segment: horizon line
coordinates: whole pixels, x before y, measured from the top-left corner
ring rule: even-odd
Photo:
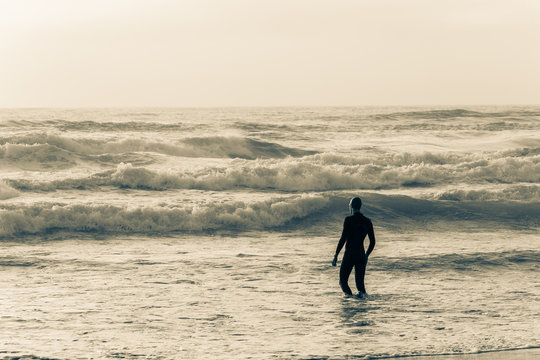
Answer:
[[[283,108],[365,108],[388,107],[481,107],[485,106],[496,107],[538,106],[540,106],[540,103],[517,103],[499,104],[479,103],[477,104],[409,104],[405,105],[401,104],[383,104],[361,105],[119,105],[109,106],[105,105],[101,106],[29,106],[0,106],[0,110],[17,110],[60,109],[115,109],[136,108],[147,109],[151,108],[168,109],[178,109],[183,108],[187,109],[200,108]]]

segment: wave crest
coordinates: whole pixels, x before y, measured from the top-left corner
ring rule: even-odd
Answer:
[[[178,231],[193,231],[197,232],[217,230],[240,231],[274,228],[287,225],[291,221],[304,218],[318,211],[328,205],[328,199],[322,196],[303,195],[288,199],[274,199],[253,203],[247,203],[240,201],[216,204],[204,207],[183,208],[175,205],[129,209],[108,205],[77,205],[41,204],[21,208],[13,207],[0,211],[0,234],[6,236],[21,234],[34,234],[55,231],[115,233],[154,233]]]
[[[537,203],[497,202],[453,202],[417,199],[405,196],[392,196],[369,193],[354,194],[328,193],[294,195],[255,202],[235,201],[201,203],[187,205],[171,196],[170,202],[132,208],[114,205],[38,203],[31,206],[23,205],[4,206],[0,213],[0,236],[7,237],[28,234],[38,234],[60,231],[75,232],[122,233],[165,233],[179,231],[206,233],[210,231],[228,231],[239,232],[255,230],[312,229],[318,233],[329,231],[337,233],[347,211],[347,203],[351,196],[360,195],[364,201],[363,212],[372,219],[376,227],[398,230],[408,230],[420,227],[426,231],[456,230],[488,228],[492,231],[496,229],[537,229],[540,225],[540,208]]]

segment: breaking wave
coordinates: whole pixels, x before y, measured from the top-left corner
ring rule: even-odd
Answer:
[[[177,231],[192,231],[196,232],[216,230],[228,230],[233,231],[278,228],[296,219],[301,219],[320,210],[328,205],[329,200],[322,196],[310,196],[304,195],[288,199],[274,199],[250,204],[240,201],[212,205],[207,207],[197,207],[185,208],[174,206],[144,207],[132,209],[108,205],[66,205],[46,203],[20,207],[8,207],[0,211],[0,235],[34,234],[58,231],[114,233],[157,233]]]
[[[404,154],[380,157],[376,159],[351,157],[328,154],[319,154],[300,158],[245,160],[237,160],[225,167],[211,167],[200,170],[178,172],[168,171],[156,171],[126,163],[119,164],[115,169],[96,174],[86,178],[66,179],[43,182],[22,179],[16,180],[4,180],[13,188],[23,191],[52,191],[62,189],[90,189],[102,186],[114,186],[124,188],[156,190],[187,189],[214,190],[224,190],[248,188],[257,190],[298,191],[321,191],[354,189],[367,190],[393,189],[405,187],[427,187],[440,185],[479,184],[513,184],[528,183],[535,184],[540,182],[540,155],[491,158],[469,155],[460,156],[453,154],[440,155],[427,153],[414,155]],[[538,187],[525,185],[511,188],[503,192],[479,192],[460,190],[450,191],[438,195],[440,200],[520,200],[539,199]]]
[[[107,205],[48,203],[40,203],[32,205],[4,205],[0,212],[0,235],[7,237],[19,235],[47,233],[60,231],[75,232],[120,233],[163,233],[181,231],[204,233],[211,231],[229,231],[238,232],[256,230],[271,230],[323,228],[327,226],[338,227],[346,211],[346,205],[352,194],[339,194],[328,193],[294,195],[255,202],[229,201],[213,204],[187,205],[173,201],[150,206],[130,207]],[[392,196],[368,193],[362,195],[364,202],[363,211],[379,226],[401,229],[420,226],[427,231],[440,231],[444,226],[464,229],[464,224],[474,228],[486,227],[490,229],[505,228],[534,229],[540,226],[540,206],[536,203],[500,202],[453,202],[417,199],[405,196]]]

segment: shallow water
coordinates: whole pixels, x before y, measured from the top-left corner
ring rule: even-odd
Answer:
[[[540,346],[540,329],[535,321],[540,315],[539,249],[540,189],[540,109],[529,107],[451,109],[417,108],[361,108],[0,110],[0,248],[1,303],[0,355],[10,359],[24,354],[61,359],[114,358],[314,358],[377,358],[390,356],[470,353]],[[344,298],[338,284],[338,269],[330,266],[350,197],[359,194],[364,200],[363,212],[375,222],[377,248],[370,258],[366,280],[368,299]]]
[[[507,250],[502,257],[463,248],[460,239],[471,236],[463,233],[446,234],[456,245],[420,255],[407,245],[434,242],[433,236],[415,234],[415,241],[408,235],[387,237],[381,230],[381,248],[371,257],[366,280],[370,296],[363,300],[343,297],[337,283],[337,269],[328,265],[335,242],[325,237],[307,237],[297,234],[260,233],[237,237],[219,236],[182,236],[158,239],[136,237],[50,241],[27,244],[12,243],[4,245],[3,254],[2,328],[3,350],[62,358],[113,357],[180,358],[267,358],[273,355],[285,358],[366,356],[466,352],[501,349],[537,345],[538,326],[534,320],[539,314],[538,250],[534,249],[535,235],[526,236],[520,250]],[[476,241],[486,251],[486,241],[480,236],[466,243],[471,248]],[[458,248],[467,254],[466,260],[454,255]],[[489,234],[488,239],[497,240],[497,234]]]

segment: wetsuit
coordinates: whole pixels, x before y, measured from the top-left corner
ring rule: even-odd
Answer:
[[[336,258],[339,253],[345,244],[345,253],[343,257],[340,269],[340,285],[344,293],[352,295],[352,291],[348,285],[348,279],[353,267],[355,268],[355,273],[356,287],[360,293],[366,293],[364,282],[367,258],[373,250],[375,245],[375,237],[371,220],[359,212],[355,212],[354,214],[345,218],[343,227],[343,231],[336,250]],[[363,243],[367,234],[369,236],[370,242],[367,252],[365,252]]]

